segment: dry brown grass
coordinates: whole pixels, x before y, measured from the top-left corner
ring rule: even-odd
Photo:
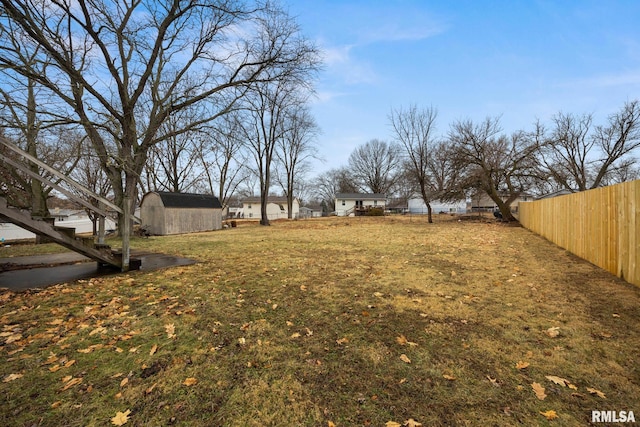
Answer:
[[[636,361],[640,344],[640,290],[573,256],[521,228],[490,222],[443,220],[428,225],[423,218],[384,217],[275,222],[270,228],[242,221],[237,228],[217,232],[136,240],[133,247],[196,258],[198,265],[114,276],[56,286],[40,292],[0,293],[2,326],[0,378],[19,373],[22,377],[0,384],[2,418],[14,425],[109,425],[117,411],[132,410],[127,425],[251,426],[280,425],[329,426],[378,426],[413,419],[425,425],[589,425],[592,410],[634,410],[640,418],[640,370]],[[553,383],[546,376],[565,377],[576,389]],[[547,398],[539,401],[530,384],[543,385]],[[68,375],[83,381],[62,391]],[[555,410],[558,418],[548,422],[541,412]],[[176,337],[169,338],[165,326],[173,323]],[[550,337],[548,328],[558,328],[559,336]],[[184,385],[186,378],[197,378],[196,385]],[[528,362],[528,368],[516,369],[517,362]],[[587,387],[602,392],[606,399],[588,391]]]

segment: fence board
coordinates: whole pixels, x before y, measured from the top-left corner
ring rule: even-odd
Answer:
[[[531,202],[521,202],[519,206],[519,220],[523,226],[575,254],[631,283],[640,286],[640,264],[637,259],[640,255],[640,180],[610,186],[563,196]]]

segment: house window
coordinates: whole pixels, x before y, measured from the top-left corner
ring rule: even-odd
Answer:
[[[248,209],[251,209],[252,207],[252,205],[250,204],[248,204]]]
[[[251,213],[249,213],[249,218],[252,218],[253,216],[253,214]]]
[[[341,202],[342,206],[345,206],[345,200],[342,200]]]
[[[377,200],[374,200],[374,206],[377,206]]]

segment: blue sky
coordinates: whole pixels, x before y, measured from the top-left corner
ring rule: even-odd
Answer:
[[[305,35],[316,42],[323,51],[325,66],[317,85],[317,95],[312,110],[323,132],[318,139],[320,154],[326,162],[314,164],[314,173],[345,165],[354,148],[372,139],[393,140],[388,118],[391,110],[416,104],[420,107],[434,106],[438,111],[438,129],[444,136],[452,122],[461,119],[483,120],[487,116],[500,116],[505,134],[520,129],[530,129],[537,118],[546,123],[558,111],[578,114],[593,113],[596,125],[627,102],[640,96],[640,0],[557,1],[392,1],[285,0],[292,15],[296,16]]]

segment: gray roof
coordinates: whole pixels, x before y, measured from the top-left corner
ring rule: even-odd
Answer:
[[[337,193],[335,196],[336,199],[345,199],[366,200],[386,200],[386,195],[379,193]]]
[[[165,207],[202,208],[214,208],[221,209],[222,206],[218,198],[212,195],[184,193],[162,192],[154,192],[159,195]]]

